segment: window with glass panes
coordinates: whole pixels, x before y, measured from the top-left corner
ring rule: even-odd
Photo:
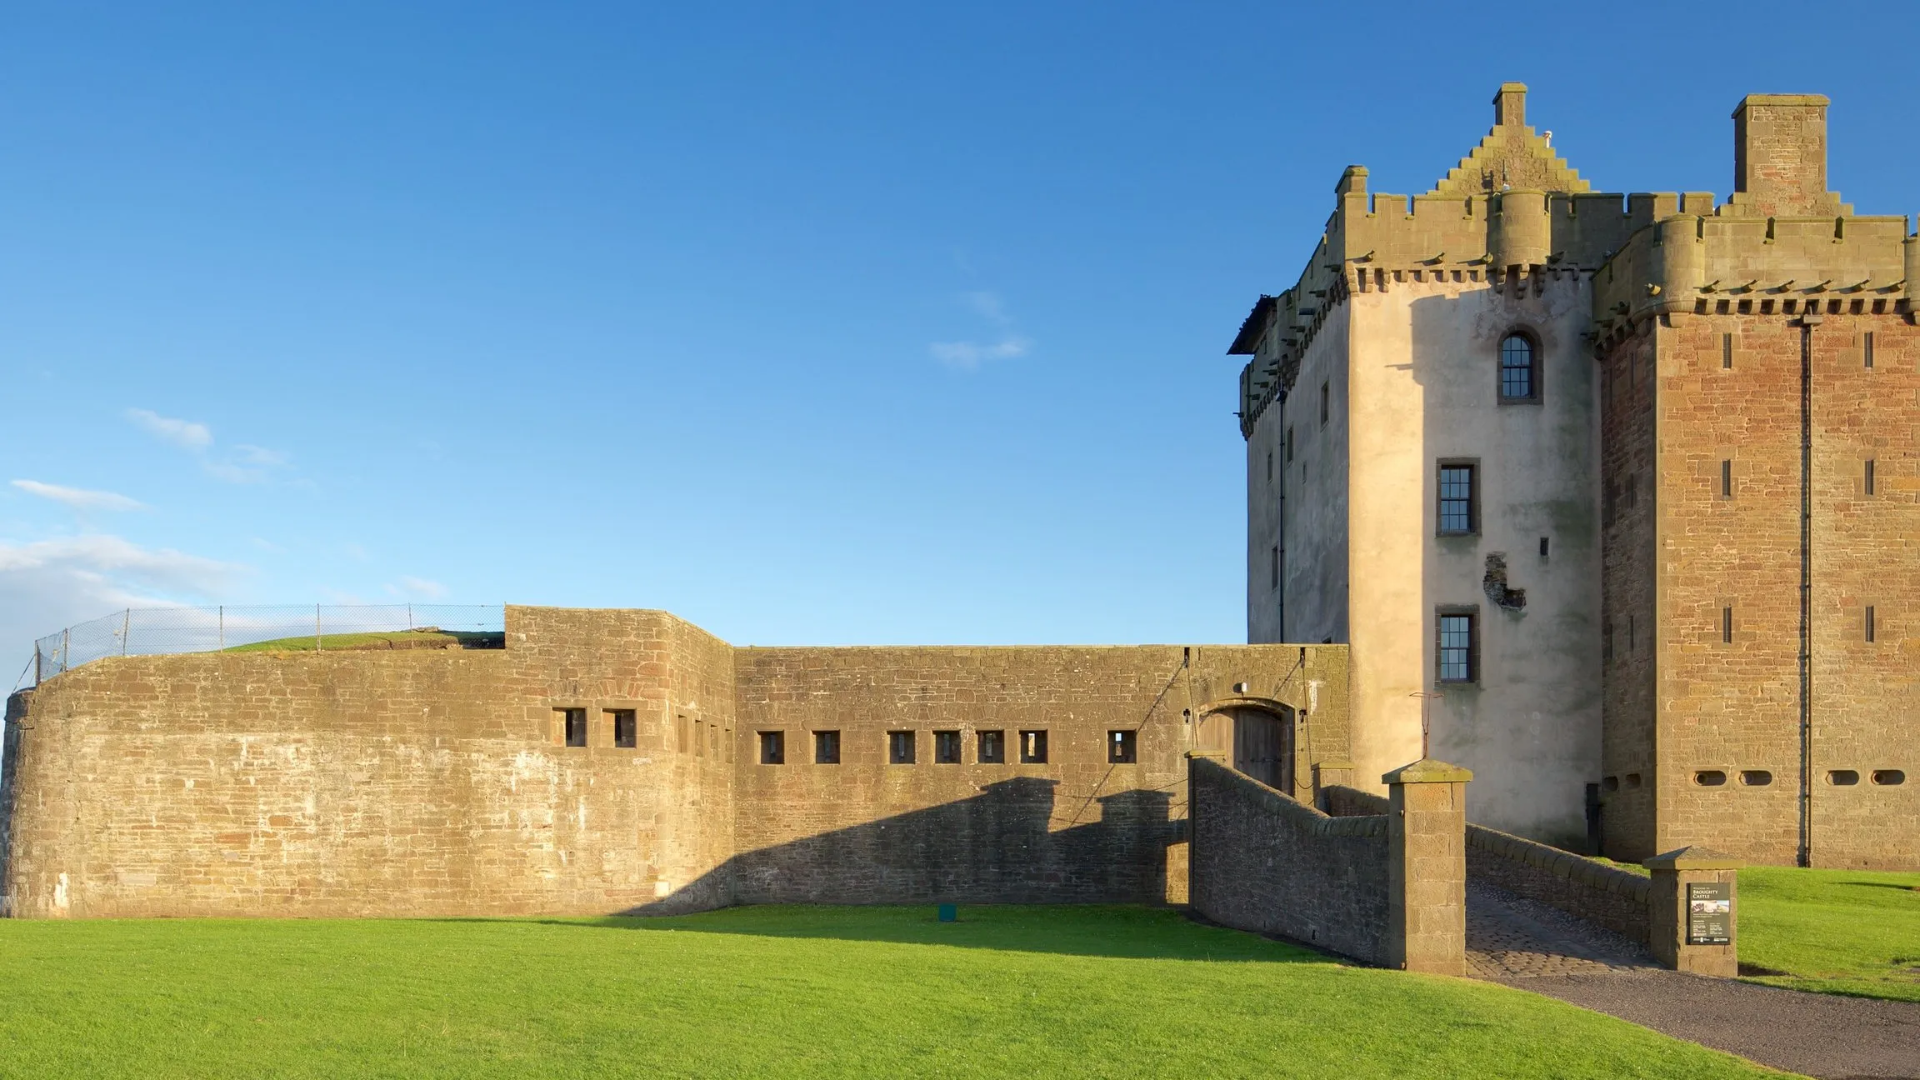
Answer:
[[[1438,618],[1438,644],[1436,662],[1438,682],[1469,682],[1475,678],[1476,654],[1475,615],[1470,612],[1441,613]]]
[[[1474,466],[1470,464],[1442,464],[1439,469],[1438,531],[1443,534],[1470,534],[1475,530],[1474,511]]]
[[[1535,351],[1532,342],[1522,335],[1514,334],[1503,339],[1500,349],[1500,394],[1504,400],[1530,400],[1536,395]]]

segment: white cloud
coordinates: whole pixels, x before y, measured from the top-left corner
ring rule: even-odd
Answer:
[[[997,293],[990,291],[976,291],[963,294],[963,300],[979,314],[997,325],[1005,326],[1010,325],[1011,319],[1005,314],[1004,303]]]
[[[118,609],[174,606],[183,602],[206,602],[224,595],[233,579],[245,573],[249,568],[172,550],[145,548],[113,535],[91,534],[24,543],[0,542],[0,664],[11,665],[7,680],[31,657],[31,641],[81,621],[97,618]]]
[[[202,466],[208,474],[227,483],[241,484],[260,483],[268,478],[265,470],[238,465],[230,462],[206,461]]]
[[[288,458],[284,453],[261,447],[245,444],[236,444],[237,455],[242,462],[249,465],[268,467],[285,466],[288,462]]]
[[[217,459],[210,456],[215,440],[207,424],[166,417],[145,409],[128,409],[126,414],[134,423],[155,436],[194,453],[198,457],[205,472],[217,479],[234,484],[263,483],[270,479],[273,470],[285,467],[288,463],[287,455],[279,451],[248,444],[236,444],[231,453]]]
[[[976,370],[983,361],[1013,358],[1026,354],[1030,347],[1030,341],[1024,337],[1010,336],[997,342],[985,344],[967,341],[959,342],[936,342],[929,346],[931,353],[938,359],[949,366],[964,370]]]
[[[388,585],[388,590],[396,595],[411,597],[423,597],[427,599],[439,599],[445,597],[448,591],[447,587],[440,583],[431,580],[410,576],[402,576],[398,581],[397,587]]]
[[[996,292],[981,290],[961,294],[960,301],[997,330],[994,339],[985,342],[971,341],[935,342],[929,345],[930,354],[947,366],[966,371],[976,370],[986,361],[1008,359],[1025,355],[1033,345],[1030,339],[1018,333],[1001,297]]]
[[[146,509],[145,505],[129,497],[111,492],[73,488],[24,479],[11,480],[12,486],[33,495],[61,503],[75,510],[129,511]]]
[[[161,416],[153,411],[144,409],[129,409],[126,414],[135,424],[157,437],[187,449],[202,450],[212,445],[213,437],[209,427],[202,423]]]

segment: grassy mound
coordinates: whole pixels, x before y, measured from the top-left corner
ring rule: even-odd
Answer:
[[[309,651],[422,649],[479,649],[504,647],[504,633],[498,632],[449,631],[434,628],[421,628],[412,630],[380,632],[296,636],[228,647],[227,652]]]
[[[1754,977],[1754,981],[1805,990],[1920,1001],[1920,873],[1904,873],[1752,866],[1739,871],[1739,948],[1743,969],[1753,966],[1782,974]]]
[[[1776,1073],[1594,1013],[1494,985],[1343,966],[1283,944],[1188,922],[1171,911],[1135,908],[962,908],[962,923],[938,924],[930,908],[743,908],[671,919],[0,922],[0,1076],[177,1077],[1020,1077],[1279,1077],[1364,1076],[1603,1077],[1759,1077]]]

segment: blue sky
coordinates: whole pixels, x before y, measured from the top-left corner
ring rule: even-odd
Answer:
[[[0,464],[0,659],[19,667],[34,635],[129,604],[429,600],[666,607],[737,643],[1243,641],[1243,446],[1234,423],[1236,362],[1222,353],[1255,296],[1290,285],[1320,232],[1342,166],[1367,164],[1375,191],[1424,191],[1486,131],[1498,82],[1527,81],[1530,119],[1601,190],[1730,190],[1732,106],[1748,91],[1830,94],[1833,184],[1864,213],[1920,211],[1910,105],[1920,96],[1895,5],[1836,34],[1798,4],[1727,20],[1624,7],[1475,13],[1424,5],[542,5],[12,4],[0,42]]]

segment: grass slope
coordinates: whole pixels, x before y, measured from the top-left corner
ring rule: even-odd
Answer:
[[[439,648],[458,645],[464,648],[499,648],[503,646],[503,633],[496,632],[448,631],[434,629],[359,633],[326,634],[317,639],[312,635],[289,637],[227,647],[226,652],[315,651],[316,647],[324,651],[349,650]]]
[[[1739,946],[1741,963],[1787,973],[1752,980],[1796,989],[1920,1001],[1920,873],[1904,873],[1752,866],[1739,871]]]
[[[1546,999],[1492,985],[1341,966],[1283,944],[1188,922],[1170,911],[1134,908],[965,908],[961,924],[937,924],[930,908],[744,908],[673,919],[426,921],[0,921],[0,1076],[9,1077],[1021,1077],[1734,1077],[1774,1075],[1731,1057]]]

